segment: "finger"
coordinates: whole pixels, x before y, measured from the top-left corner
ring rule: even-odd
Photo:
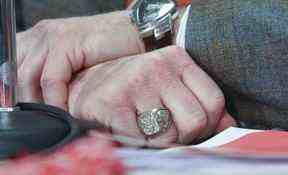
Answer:
[[[136,120],[136,112],[135,108],[129,107],[118,107],[116,111],[118,111],[110,115],[111,119],[111,124],[112,132],[113,134],[126,136],[139,139],[144,140],[144,138],[137,125]]]
[[[170,128],[162,134],[161,134],[158,136],[152,137],[147,139],[147,141],[146,146],[150,148],[164,148],[173,147],[173,145],[177,145],[174,143],[176,143],[178,138],[178,134],[177,129],[174,123],[175,122],[173,122]]]
[[[171,127],[166,131],[165,132],[155,136],[149,137],[145,136],[145,134],[141,132],[146,138],[146,146],[151,147],[169,147],[171,144],[176,142],[178,137],[176,126],[172,123]],[[146,93],[148,91],[144,92],[143,92],[140,97],[138,97],[136,103],[135,101],[137,112],[138,110],[136,118],[137,116],[138,118],[141,113],[148,111],[152,111],[153,109],[166,108],[161,101],[159,95],[153,95]],[[137,117],[136,120],[137,122]]]
[[[70,113],[76,113],[79,108],[77,105],[77,100],[78,100],[83,89],[86,84],[88,79],[87,78],[87,72],[89,72],[89,70],[86,70],[82,72],[79,72],[75,78],[73,77],[74,78],[72,82],[70,82],[69,87],[68,107]]]
[[[162,89],[161,94],[163,101],[164,105],[168,107],[172,113],[174,120],[176,126],[178,131],[178,139],[179,143],[184,144],[188,144],[196,138],[199,134],[206,126],[207,121],[205,112],[197,99],[192,92],[188,89],[180,81],[176,83],[168,86],[167,86]]]
[[[72,65],[71,65],[69,60],[64,58],[66,58],[65,51],[60,51],[62,52],[53,51],[55,52],[49,54],[48,58],[46,59],[45,66],[44,66],[41,78],[41,84],[42,92],[45,103],[62,108],[62,109],[67,110],[68,92],[68,85],[71,79],[72,73]]]
[[[86,91],[81,92],[75,106],[78,109],[69,109],[72,111],[72,115],[76,117],[91,121],[95,120],[100,123],[107,127],[111,131],[113,135],[121,136],[125,136],[133,138],[144,141],[144,137],[138,128],[136,121],[136,109],[134,105],[123,95],[123,97],[115,99],[109,95],[109,97],[100,90],[100,91],[94,93],[86,93]],[[97,93],[100,92],[101,94]]]
[[[18,90],[18,100],[21,102],[39,102],[43,101],[42,96],[42,94],[40,86],[40,82],[41,74],[46,58],[47,58],[48,50],[45,50],[45,46],[42,45],[41,47],[37,48],[30,54],[25,58],[27,58],[21,65],[18,69],[18,82],[17,86]]]
[[[192,64],[192,65],[185,68],[182,75],[182,80],[185,85],[193,92],[201,104],[205,111],[207,115],[207,126],[203,133],[201,133],[202,137],[202,138],[207,137],[208,137],[215,132],[215,130],[220,119],[223,115],[224,110],[225,106],[225,101],[224,96],[221,90],[213,80],[199,67],[195,64]]]
[[[221,132],[230,127],[236,127],[237,125],[237,124],[234,118],[227,112],[226,111],[223,117],[220,121],[217,127],[216,131],[217,133]]]

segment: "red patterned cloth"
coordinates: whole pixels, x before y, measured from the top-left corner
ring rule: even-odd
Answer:
[[[59,150],[54,153],[47,155],[39,155],[27,156],[6,162],[3,163],[0,167],[0,175],[122,175],[126,174],[127,169],[113,154],[113,146],[111,142],[106,139],[101,138],[97,137],[88,137],[90,138],[81,139]]]

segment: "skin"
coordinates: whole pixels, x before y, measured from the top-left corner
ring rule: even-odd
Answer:
[[[42,21],[32,28],[22,33],[17,34],[18,53],[18,83],[19,101],[26,102],[36,102],[43,101],[48,104],[60,107],[67,110],[68,90],[68,86],[73,77],[73,75],[82,70],[93,66],[103,62],[119,58],[144,52],[144,47],[138,35],[136,28],[130,23],[130,19],[127,12],[115,12],[102,15],[98,15],[89,17],[74,18],[50,20]]]
[[[18,97],[20,102],[42,102],[59,107],[70,112],[75,117],[99,122],[111,130],[113,134],[128,136],[142,140],[146,146],[153,147],[165,146],[174,143],[187,144],[207,137],[230,126],[236,125],[234,121],[225,109],[225,99],[222,92],[215,82],[197,65],[193,61],[184,50],[174,46],[143,54],[145,50],[136,28],[131,23],[126,11],[112,13],[88,17],[61,19],[42,21],[34,27],[17,35],[18,53]],[[145,111],[160,107],[164,107],[170,109],[175,124],[164,134],[153,138],[145,138],[138,128],[136,122],[137,115]]]
[[[168,145],[172,143],[187,144],[200,139],[208,137],[223,127],[231,126],[234,123],[230,116],[225,112],[225,100],[222,92],[213,80],[203,71],[193,61],[185,51],[175,46],[171,46],[166,48],[145,54],[122,58],[118,60],[100,64],[89,69],[79,74],[70,86],[69,108],[72,115],[83,119],[94,120],[103,124],[112,131],[115,135],[122,135],[144,140],[146,146],[155,147]],[[154,138],[145,138],[138,128],[136,122],[137,114],[159,107],[165,107],[169,109],[173,115],[174,125],[164,134]]]

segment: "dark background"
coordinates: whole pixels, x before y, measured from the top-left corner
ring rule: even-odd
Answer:
[[[41,20],[45,19],[60,18],[78,16],[84,16],[97,14],[112,11],[119,9],[124,9],[124,0],[16,0],[17,27],[18,31],[24,30],[34,25]]]

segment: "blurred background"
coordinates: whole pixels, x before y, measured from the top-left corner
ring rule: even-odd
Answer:
[[[68,17],[93,15],[112,11],[125,9],[133,0],[16,0],[17,29],[19,31],[25,30],[31,27],[40,21],[44,19],[63,18]],[[176,0],[179,6],[184,6],[188,4],[191,0]]]
[[[46,19],[60,18],[78,16],[84,16],[97,14],[116,10],[125,9],[125,3],[128,3],[128,1],[120,0],[16,0],[16,2],[17,30],[19,31],[24,30],[34,25],[41,20]]]

